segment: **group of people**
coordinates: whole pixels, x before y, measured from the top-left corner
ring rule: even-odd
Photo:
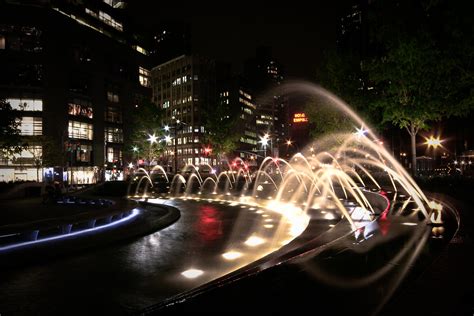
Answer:
[[[58,181],[53,181],[55,182],[50,182],[46,185],[45,189],[45,193],[43,195],[43,204],[47,204],[54,203],[59,199],[62,198],[63,192],[63,184]]]

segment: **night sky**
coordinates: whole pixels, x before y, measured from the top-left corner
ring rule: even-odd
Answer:
[[[336,15],[337,9],[335,4],[294,4],[283,6],[279,5],[274,2],[267,2],[268,6],[258,5],[241,2],[221,2],[221,5],[191,6],[181,3],[157,3],[141,1],[131,1],[129,8],[135,21],[148,27],[168,22],[179,23],[190,23],[193,52],[214,58],[219,61],[228,61],[232,63],[234,72],[240,71],[243,61],[254,56],[256,46],[272,46],[274,57],[286,67],[287,77],[297,79],[314,79],[315,71],[324,50],[335,46],[337,20]]]

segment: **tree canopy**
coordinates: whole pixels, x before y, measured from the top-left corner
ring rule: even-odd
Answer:
[[[17,111],[14,111],[9,103],[4,99],[0,99],[0,149],[3,155],[10,156],[21,151],[25,146],[22,140],[19,127],[20,125],[20,117]]]
[[[162,124],[163,115],[163,111],[155,104],[147,100],[143,100],[138,108],[133,111],[131,115],[131,127],[130,139],[126,142],[130,145],[126,147],[127,152],[132,158],[141,157],[146,159],[150,162],[157,159],[164,150],[165,144],[162,140],[164,136],[163,123]],[[151,142],[150,136],[156,137],[156,141]]]
[[[203,114],[204,124],[206,132],[204,141],[208,143],[211,146],[213,154],[218,156],[228,154],[237,148],[240,137],[239,118],[239,108],[223,102],[219,102],[215,107],[208,107]]]

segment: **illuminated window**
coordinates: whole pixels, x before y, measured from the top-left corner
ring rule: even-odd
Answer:
[[[107,162],[117,162],[122,160],[122,152],[120,149],[112,147],[107,147]]]
[[[24,149],[19,153],[14,154],[13,157],[10,157],[11,161],[14,165],[35,165],[35,161],[41,160],[42,156],[42,146],[29,146],[25,149]]]
[[[146,87],[150,87],[151,83],[150,78],[151,78],[150,71],[142,67],[139,67],[139,81],[141,85]]]
[[[148,51],[141,47],[137,45],[138,46],[133,46],[133,48],[144,55],[148,56],[149,55]]]
[[[43,104],[42,100],[30,99],[19,99],[13,98],[11,99],[6,99],[6,103],[7,101],[11,106],[13,110],[32,111],[42,111],[43,109]]]
[[[68,113],[69,115],[80,116],[86,117],[92,119],[93,117],[93,111],[92,107],[90,103],[86,101],[74,100],[74,101],[68,104]]]
[[[88,123],[81,122],[75,121],[69,121],[68,126],[68,138],[85,139],[92,140],[93,138],[93,125]]]
[[[40,117],[22,117],[20,123],[20,134],[26,136],[38,136],[42,135],[42,118]]]
[[[119,101],[119,97],[117,92],[109,91],[107,91],[107,100],[110,102],[118,103]]]
[[[105,114],[105,120],[109,122],[116,123],[122,123],[122,112],[120,108],[111,106],[107,106]]]
[[[111,16],[104,12],[100,11],[99,12],[99,19],[111,26],[120,31],[123,31],[123,27],[121,23],[112,18]]]
[[[123,131],[121,128],[107,127],[105,129],[105,139],[107,142],[118,143],[122,143],[123,141]]]
[[[73,156],[75,157],[76,162],[89,162],[91,161],[92,147],[91,145],[79,144],[71,144],[69,148],[73,152]]]

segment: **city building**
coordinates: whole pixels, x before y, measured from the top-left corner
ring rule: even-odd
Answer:
[[[164,110],[163,128],[170,133],[165,151],[164,165],[170,170],[180,169],[187,164],[199,165],[205,163],[216,165],[216,160],[206,150],[207,146],[203,141],[205,130],[202,116],[205,110],[210,110],[216,101],[216,66],[214,61],[206,58],[194,55],[182,55],[159,65],[151,70],[153,102]]]
[[[70,184],[93,183],[103,180],[123,178],[124,142],[128,134],[130,115],[125,115],[151,96],[149,64],[146,50],[136,39],[123,18],[124,2],[113,0],[96,1],[5,1],[0,9],[0,98],[6,99],[15,110],[21,111],[21,133],[41,157],[51,155],[41,143],[34,143],[34,136],[41,136],[54,144],[51,148],[58,148],[63,160],[55,166],[42,166],[40,181],[44,175],[51,176],[59,173],[62,179]],[[1,181],[37,180],[31,150],[26,150],[15,157],[2,157],[0,164]],[[59,167],[54,169],[44,167]]]
[[[235,133],[239,134],[239,142],[234,155],[248,161],[255,160],[256,155],[261,155],[258,141],[256,120],[257,110],[257,105],[255,102],[255,98],[245,79],[239,76],[237,77],[232,77],[226,80],[222,80],[219,77],[219,92],[218,101],[224,104],[228,104],[233,111],[228,115],[236,115],[239,119]]]
[[[244,75],[248,81],[250,86],[255,93],[257,107],[256,116],[257,136],[261,136],[268,135],[270,147],[269,154],[275,156],[279,156],[279,151],[283,148],[285,140],[288,136],[289,132],[289,100],[276,88],[284,81],[283,66],[274,59],[270,48],[266,47],[259,47],[256,52],[256,58],[248,60],[244,66]]]

